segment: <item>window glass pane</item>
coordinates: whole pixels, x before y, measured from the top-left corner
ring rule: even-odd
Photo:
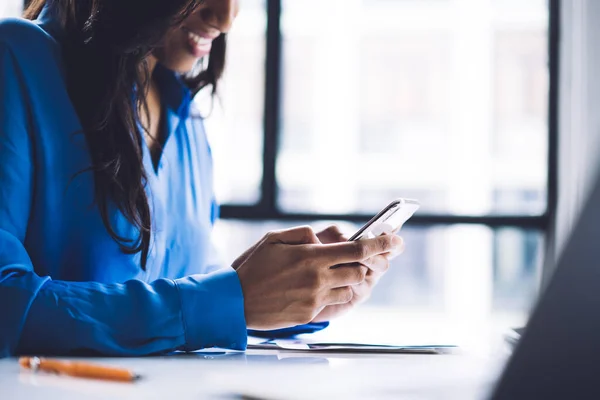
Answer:
[[[375,212],[395,196],[419,198],[423,204],[421,212],[466,215],[512,213],[520,215],[540,215],[546,210],[548,73],[547,68],[547,38],[548,10],[545,0],[508,1],[484,0],[411,1],[355,0],[285,0],[282,20],[284,60],[282,147],[278,162],[279,203],[285,211],[308,212]]]
[[[402,233],[406,243],[406,252],[392,262],[389,272],[379,283],[371,298],[362,308],[374,308],[420,315],[434,315],[470,320],[492,319],[500,320],[504,328],[512,325],[517,326],[524,322],[537,291],[543,250],[543,238],[539,232],[516,229],[492,229],[481,226],[459,226],[425,228],[405,227]],[[277,222],[252,223],[237,221],[218,221],[215,231],[216,242],[228,264],[270,230],[286,228],[297,224]],[[360,226],[346,223],[337,223],[345,232],[352,233]],[[328,223],[321,222],[313,224],[316,229],[325,227]]]
[[[264,87],[266,20],[266,10],[264,0],[241,1],[241,11],[228,36],[226,71],[219,90],[219,94],[212,102],[208,93],[202,93],[196,98],[207,117],[205,123],[212,147],[215,166],[215,188],[219,202],[233,204],[255,204],[259,201],[262,173]]]
[[[3,0],[0,3],[0,18],[13,17],[17,17],[21,14],[23,7],[23,0]]]

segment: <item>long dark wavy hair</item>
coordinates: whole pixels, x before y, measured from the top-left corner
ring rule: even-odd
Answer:
[[[80,120],[89,149],[92,164],[89,170],[94,174],[95,201],[106,229],[125,254],[141,254],[141,267],[145,270],[149,252],[152,228],[150,205],[145,190],[147,178],[142,159],[143,135],[140,131],[138,109],[147,110],[145,94],[150,83],[147,57],[158,47],[168,31],[177,26],[199,6],[203,0],[31,0],[24,13],[26,19],[36,19],[48,1],[54,10],[65,33],[61,43],[66,71],[68,93]],[[224,34],[214,41],[207,66],[194,76],[187,76],[183,79],[194,95],[205,87],[210,87],[214,96],[225,66],[226,38]],[[140,234],[134,239],[120,236],[111,224],[110,209],[115,206]],[[207,8],[199,12],[210,12]]]

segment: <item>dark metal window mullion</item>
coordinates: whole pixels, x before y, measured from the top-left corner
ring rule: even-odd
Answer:
[[[558,154],[559,138],[559,81],[560,73],[559,69],[560,63],[560,0],[549,0],[548,54],[549,83],[548,126],[548,175],[547,202],[548,232],[552,231],[557,209],[558,197],[558,168],[559,158]]]
[[[499,227],[512,227],[545,231],[547,224],[548,215],[532,216],[517,216],[511,215],[479,216],[441,215],[429,214],[431,215],[417,214],[410,221],[410,226],[439,226],[459,224],[482,225],[494,228]],[[261,210],[254,206],[240,206],[224,205],[221,209],[221,218],[226,219],[236,219],[255,222],[266,221],[311,222],[319,220],[340,221],[363,223],[371,219],[372,214],[325,214],[303,213],[286,213],[270,210]]]
[[[278,191],[276,173],[276,164],[279,145],[281,114],[280,116],[281,104],[282,47],[281,20],[281,0],[267,0],[267,18],[265,80],[264,119],[263,170],[263,178],[261,188],[261,199],[258,207],[263,214],[277,213],[278,208],[277,203]]]
[[[561,4],[561,0],[549,0],[548,53],[549,85],[548,126],[548,169],[547,206],[545,231],[545,251],[543,265],[543,274],[542,285],[547,284],[547,277],[551,275],[556,259],[556,227],[558,207],[559,175],[559,106],[560,68]]]

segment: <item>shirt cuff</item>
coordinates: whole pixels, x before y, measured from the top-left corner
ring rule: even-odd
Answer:
[[[190,351],[207,348],[216,347],[238,350],[245,350],[247,346],[247,335],[244,306],[244,300],[241,285],[236,271],[229,267],[207,275],[195,275],[175,280],[180,295],[186,344],[183,350]]]

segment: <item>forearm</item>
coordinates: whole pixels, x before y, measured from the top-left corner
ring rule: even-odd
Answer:
[[[6,305],[0,316],[0,324],[3,328],[2,341],[4,355],[28,353],[49,354],[93,353],[114,356],[136,356],[162,353],[175,350],[190,351],[210,347],[221,347],[242,350],[246,347],[246,329],[241,291],[234,270],[224,270],[208,275],[198,275],[176,280],[159,280],[149,284],[139,281],[107,285],[90,282],[83,283],[54,281],[39,277],[30,271],[17,270],[9,274],[0,274],[5,277],[0,285],[0,304]]]

